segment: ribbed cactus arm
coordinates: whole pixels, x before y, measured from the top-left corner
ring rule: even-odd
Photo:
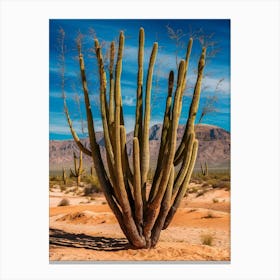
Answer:
[[[82,161],[83,157],[82,156],[83,154],[81,150],[80,151],[79,163],[78,172],[80,176],[82,174],[84,170],[83,169],[83,159]]]
[[[133,176],[130,172],[130,170],[127,153],[126,142],[126,131],[124,125],[121,125],[120,127],[120,131],[121,151],[121,156],[122,166],[125,184],[125,186],[129,201],[131,208],[134,209],[133,192]],[[131,183],[131,184],[129,183],[130,181]]]
[[[124,43],[124,35],[121,31],[119,39],[119,45],[117,61],[115,73],[115,161],[116,177],[118,184],[118,189],[123,216],[126,221],[126,229],[130,237],[135,245],[140,247],[145,245],[145,240],[140,236],[134,220],[133,215],[129,201],[125,186],[122,164],[121,143],[120,135],[121,131],[120,122],[121,124],[121,87],[120,83],[122,67],[122,58]]]
[[[173,162],[175,153],[177,136],[177,130],[179,122],[180,112],[183,92],[182,92],[184,72],[185,68],[185,63],[183,59],[179,64],[178,76],[177,87],[175,92],[173,108],[172,109],[172,116],[169,133],[168,138],[168,155],[164,157],[162,168],[162,176],[157,194],[155,196],[154,200],[152,200],[150,204],[152,208],[157,207],[160,202],[162,197],[163,197],[168,180],[170,172]]]
[[[71,176],[76,177],[76,174],[74,170],[70,168],[70,172]]]
[[[188,70],[189,63],[192,47],[193,43],[193,39],[191,38],[190,38],[188,43],[186,55],[185,60],[185,71],[183,85],[183,92],[185,91],[186,87],[186,81]]]
[[[137,137],[133,137],[133,162],[134,176],[133,185],[134,189],[135,209],[135,219],[136,225],[140,234],[142,235],[143,219],[143,204],[141,190],[141,179],[140,160],[140,156],[139,141]]]
[[[114,118],[114,78],[113,74],[114,64],[115,50],[115,46],[114,42],[111,42],[110,49],[110,61],[109,72],[110,84],[109,103],[109,126],[111,130],[113,130]],[[111,136],[112,138],[112,135]]]
[[[194,131],[192,132],[191,132],[188,139],[186,152],[184,154],[184,158],[182,162],[182,164],[176,177],[174,183],[174,185],[172,193],[172,200],[173,200],[182,184],[189,169],[192,155],[193,144],[195,139],[195,135]]]
[[[137,92],[136,111],[136,115],[134,133],[134,137],[137,137],[139,142],[140,147],[141,149],[142,141],[142,131],[143,111],[143,70],[144,50],[144,42],[145,38],[144,29],[140,28],[139,35],[139,39],[138,60],[138,64],[137,85]]]
[[[85,69],[83,56],[81,50],[81,46],[82,45],[78,44],[80,69],[82,84],[84,93],[84,97],[87,119],[89,137],[93,160],[96,171],[97,176],[107,201],[109,205],[116,217],[120,225],[124,232],[126,232],[125,230],[123,218],[120,210],[114,199],[114,191],[111,185],[106,172],[101,156],[99,147],[96,140],[94,125],[88,91]]]
[[[172,113],[172,120],[170,129],[169,140],[169,144],[168,148],[169,152],[168,156],[165,157],[162,170],[162,176],[159,187],[154,199],[147,205],[145,218],[144,235],[147,242],[151,242],[151,230],[154,225],[156,218],[156,213],[164,195],[168,182],[168,181],[173,164],[176,146],[177,131],[180,114],[180,110],[181,106],[182,98],[181,99],[182,91],[183,78],[185,67],[185,62],[182,60],[180,63],[178,72],[178,81],[176,91],[175,90],[174,103]]]
[[[86,154],[89,156],[93,156],[92,155],[91,151],[86,148],[82,143],[79,138],[76,132],[73,127],[73,126],[69,113],[68,108],[65,100],[64,102],[64,110],[67,120],[72,136],[75,142],[79,148],[81,150]]]
[[[149,202],[153,200],[154,198],[155,193],[157,193],[158,188],[160,180],[161,180],[161,175],[160,177],[162,166],[164,153],[166,148],[167,140],[167,136],[170,125],[171,114],[172,96],[173,89],[174,83],[174,72],[170,71],[169,75],[168,84],[168,94],[166,100],[166,104],[165,108],[164,119],[162,129],[160,147],[157,162],[156,168],[152,185],[149,195]]]
[[[182,140],[176,152],[174,163],[176,167],[182,160],[184,151],[186,147],[186,144],[189,133],[194,129],[194,125],[197,112],[199,104],[201,89],[202,80],[203,76],[203,72],[205,64],[206,48],[203,48],[200,58],[198,66],[198,73],[193,96],[189,111],[188,121],[187,122]]]
[[[100,99],[101,113],[103,128],[104,136],[106,151],[108,155],[108,160],[110,160],[110,164],[114,167],[114,157],[109,131],[109,124],[108,126],[109,121],[107,117],[107,113],[106,92],[106,73],[104,69],[104,65],[102,53],[101,48],[97,39],[95,39],[95,51],[98,63],[99,68],[100,86]]]
[[[74,165],[74,169],[76,176],[78,174],[77,159],[76,153],[74,152],[73,151]]]
[[[192,173],[197,155],[198,145],[198,140],[195,140],[193,143],[191,159],[189,167],[187,173],[181,186],[177,194],[165,220],[164,224],[163,229],[166,229],[169,225],[177,210],[185,194],[188,187],[189,183]]]
[[[117,61],[115,73],[115,167],[116,177],[118,184],[117,190],[120,198],[122,207],[128,207],[127,193],[126,193],[125,189],[123,171],[122,165],[121,142],[121,122],[120,118],[121,110],[121,87],[120,83],[122,67],[122,58],[124,43],[124,36],[122,31],[119,38],[119,45]]]
[[[172,193],[172,187],[173,189],[175,170],[174,165],[172,165],[171,173],[170,174],[167,187],[161,204],[160,211],[157,218],[151,234],[151,246],[154,247],[159,239],[160,233],[164,225],[165,220],[167,215],[170,208]]]
[[[142,146],[141,153],[141,175],[142,193],[143,191],[142,196],[144,200],[144,205],[146,202],[146,184],[147,176],[149,169],[150,158],[149,143],[149,134],[150,122],[150,118],[151,104],[150,106],[151,94],[152,83],[153,71],[155,62],[158,48],[158,44],[154,43],[149,63],[149,67],[148,69],[146,85],[145,104],[145,109],[144,120]]]

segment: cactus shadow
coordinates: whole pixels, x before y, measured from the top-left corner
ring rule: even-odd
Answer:
[[[84,234],[79,234],[69,233],[62,230],[50,228],[49,235],[49,244],[52,245],[69,247],[76,248],[81,248],[94,250],[99,251],[116,251],[125,250],[130,248],[130,244],[128,242],[126,238],[113,238],[96,236],[91,236]]]

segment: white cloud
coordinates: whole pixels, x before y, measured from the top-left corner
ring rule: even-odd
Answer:
[[[214,77],[205,76],[202,81],[202,90],[205,92],[212,92],[219,95],[229,95],[230,93],[230,80],[226,78]],[[188,93],[192,93],[194,85],[195,85],[197,76],[193,74],[187,77],[187,87],[190,87],[188,91]]]
[[[221,82],[221,78],[204,77],[202,85],[208,89],[212,91],[218,90],[217,91],[217,93],[228,94],[230,94],[230,81],[227,79],[223,79]],[[217,85],[219,87],[216,89]]]
[[[65,114],[62,112],[50,112],[49,131],[51,133],[63,135],[71,135],[70,128],[69,128]],[[83,134],[81,125],[80,120],[78,120],[72,119],[73,125],[75,130],[78,135],[82,135]],[[87,130],[85,126],[85,131],[83,132],[87,133]]]
[[[79,76],[79,70],[78,67],[76,71],[72,70],[66,69],[65,74],[64,74],[66,79],[69,78],[78,78]],[[60,76],[61,74],[61,67],[55,66],[50,66],[49,71],[55,74],[56,75]]]
[[[136,102],[135,104],[135,98],[127,96],[124,96],[123,101],[122,100],[123,105],[131,106],[135,106]]]

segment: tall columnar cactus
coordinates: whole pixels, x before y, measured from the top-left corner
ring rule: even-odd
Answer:
[[[206,161],[205,160],[204,165],[203,167],[202,163],[200,163],[201,171],[201,172],[203,176],[207,176],[208,174],[208,165]]]
[[[133,144],[133,166],[130,166],[126,149],[126,135],[122,105],[121,86],[122,61],[125,37],[123,32],[120,32],[115,69],[113,72],[115,47],[114,43],[111,44],[110,55],[109,81],[107,81],[102,54],[101,47],[97,39],[95,39],[95,51],[98,63],[100,83],[100,103],[107,162],[107,168],[105,168],[96,139],[92,110],[89,97],[84,60],[80,41],[78,45],[80,70],[86,110],[90,145],[90,149],[86,148],[81,142],[72,125],[67,106],[65,101],[65,112],[71,132],[75,141],[82,152],[92,157],[98,179],[109,205],[116,217],[123,232],[131,244],[137,248],[149,248],[155,246],[159,238],[161,230],[167,228],[187,190],[197,155],[198,141],[195,137],[194,124],[199,103],[202,79],[205,62],[206,49],[203,47],[198,66],[198,71],[196,83],[183,139],[176,151],[177,130],[182,107],[182,99],[184,90],[186,86],[186,79],[192,44],[192,38],[189,42],[185,59],[180,62],[177,77],[177,81],[174,90],[174,74],[172,70],[169,75],[167,95],[159,155],[155,174],[151,183],[147,179],[149,167],[149,140],[150,110],[153,70],[157,54],[158,44],[154,43],[149,62],[145,87],[145,98],[143,92],[144,28],[140,28],[139,37],[136,116]],[[109,103],[105,96],[109,94]]]
[[[63,166],[62,173],[62,179],[65,186],[67,182],[67,177],[66,172],[64,167]]]
[[[76,152],[73,152],[74,162],[74,170],[70,169],[71,175],[71,176],[76,178],[77,187],[78,186],[79,186],[81,182],[81,177],[84,172],[82,160],[82,151],[80,151],[80,157],[78,158],[75,153]]]

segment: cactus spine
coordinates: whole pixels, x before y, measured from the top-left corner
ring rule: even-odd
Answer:
[[[99,70],[100,84],[100,102],[108,169],[106,170],[100,154],[100,148],[96,141],[93,117],[89,97],[84,61],[80,41],[78,45],[80,70],[85,103],[90,144],[90,150],[82,144],[74,130],[65,101],[65,112],[71,132],[75,141],[82,152],[92,157],[98,179],[108,203],[116,217],[123,232],[131,244],[137,248],[148,248],[156,246],[161,230],[167,228],[187,190],[197,155],[198,142],[195,138],[194,123],[199,103],[201,86],[205,61],[206,49],[203,48],[198,65],[198,74],[183,139],[176,150],[177,130],[182,107],[182,99],[185,88],[187,72],[192,45],[192,38],[189,42],[185,60],[181,61],[179,66],[176,85],[174,87],[174,74],[171,70],[168,81],[168,88],[159,155],[155,175],[150,183],[147,179],[149,167],[149,134],[153,70],[159,45],[154,43],[147,72],[145,99],[145,112],[143,108],[143,71],[144,49],[144,29],[141,27],[139,34],[138,69],[137,82],[135,124],[133,143],[133,166],[131,170],[126,149],[126,135],[122,107],[121,84],[122,60],[124,45],[124,33],[120,32],[117,54],[117,59],[114,72],[114,58],[115,48],[114,43],[111,44],[110,51],[109,83],[108,87],[103,63],[102,50],[96,38],[95,47]],[[106,99],[107,87],[109,91],[109,106]],[[151,187],[148,193],[146,186],[151,183]],[[174,171],[177,165],[178,173]]]
[[[84,172],[82,160],[82,151],[80,151],[80,157],[78,158],[75,153],[76,152],[73,152],[74,162],[74,170],[72,169],[70,169],[71,175],[72,176],[76,178],[77,187],[78,186],[80,186],[81,181],[81,177]]]

